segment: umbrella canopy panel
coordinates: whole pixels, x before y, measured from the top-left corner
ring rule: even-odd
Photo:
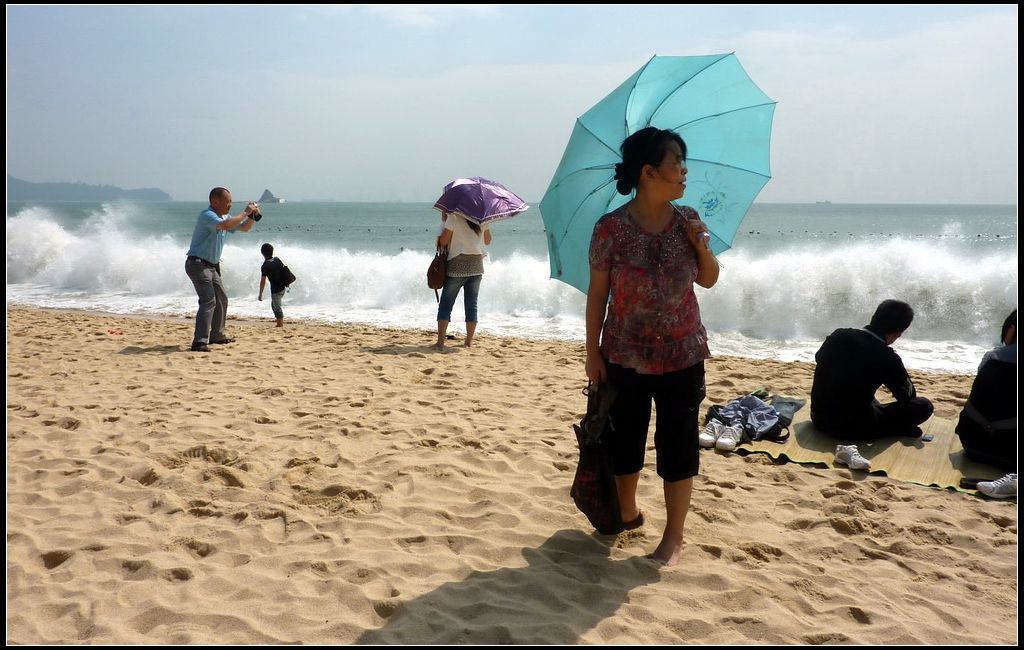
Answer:
[[[527,210],[529,207],[524,200],[500,183],[480,177],[457,178],[444,187],[442,195],[435,203],[434,208],[446,212],[457,212],[480,225],[488,224],[515,216]]]
[[[577,120],[560,164],[539,207],[547,230],[551,277],[565,281],[585,292],[589,284],[588,248],[594,225],[601,216],[631,199],[616,192],[613,166],[621,161],[620,146],[625,137],[649,125],[678,133],[687,142],[687,190],[677,203],[695,208],[711,230],[711,248],[717,253],[728,249],[747,210],[770,176],[770,133],[775,104],[750,79],[733,54],[690,57],[653,57],[647,64]]]

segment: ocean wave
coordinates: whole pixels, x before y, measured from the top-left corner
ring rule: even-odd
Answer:
[[[853,241],[834,246],[794,241],[784,250],[731,249],[720,256],[723,267],[719,282],[712,290],[697,289],[703,320],[714,337],[748,356],[796,355],[800,357],[835,328],[865,325],[877,303],[886,298],[905,300],[915,308],[915,321],[904,337],[948,358],[945,367],[969,367],[977,351],[995,344],[1001,322],[1017,301],[1017,251],[978,254],[930,241],[895,238],[882,242]],[[133,216],[127,208],[100,210],[86,226],[69,229],[44,208],[28,208],[7,219],[7,297],[12,302],[39,306],[105,310],[117,313],[194,314],[196,296],[184,270],[185,247],[179,236],[139,234],[124,226]],[[391,254],[353,250],[349,247],[285,243],[276,251],[299,278],[284,300],[287,317],[432,328],[437,307],[434,292],[426,288],[425,273],[433,251],[407,249]],[[480,297],[481,329],[517,336],[584,339],[585,295],[550,277],[547,258],[521,251],[488,260]],[[221,262],[232,315],[269,316],[269,301],[257,302],[260,263],[259,237],[229,235]],[[453,320],[461,318],[461,304],[457,304]]]

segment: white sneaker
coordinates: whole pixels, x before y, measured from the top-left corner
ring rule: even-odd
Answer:
[[[708,421],[704,429],[699,435],[699,443],[702,448],[713,448],[721,435],[725,428],[724,424],[717,420],[712,419]]]
[[[735,450],[742,440],[743,436],[742,428],[738,425],[730,425],[724,427],[722,432],[715,444],[716,449],[727,451]]]
[[[869,461],[860,454],[856,445],[837,445],[835,453],[835,463],[845,465],[854,470],[865,470],[870,469],[871,465]]]
[[[999,499],[1013,497],[1017,497],[1017,474],[1013,473],[1004,476],[994,481],[986,482],[979,482],[977,485],[977,490],[988,497]]]

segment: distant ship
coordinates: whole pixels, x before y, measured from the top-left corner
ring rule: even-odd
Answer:
[[[276,203],[284,203],[287,201],[283,198],[275,197],[269,189],[265,189],[263,193],[258,202],[271,204]]]
[[[817,201],[814,203],[821,205],[830,205],[832,201],[828,200],[824,200],[826,201]]]

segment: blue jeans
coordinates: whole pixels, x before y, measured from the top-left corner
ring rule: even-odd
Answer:
[[[466,277],[447,277],[440,297],[437,315],[437,321],[450,321],[452,309],[457,298],[459,292],[464,286],[465,290],[464,304],[465,308],[466,322],[477,322],[477,307],[479,291],[482,275]]]

